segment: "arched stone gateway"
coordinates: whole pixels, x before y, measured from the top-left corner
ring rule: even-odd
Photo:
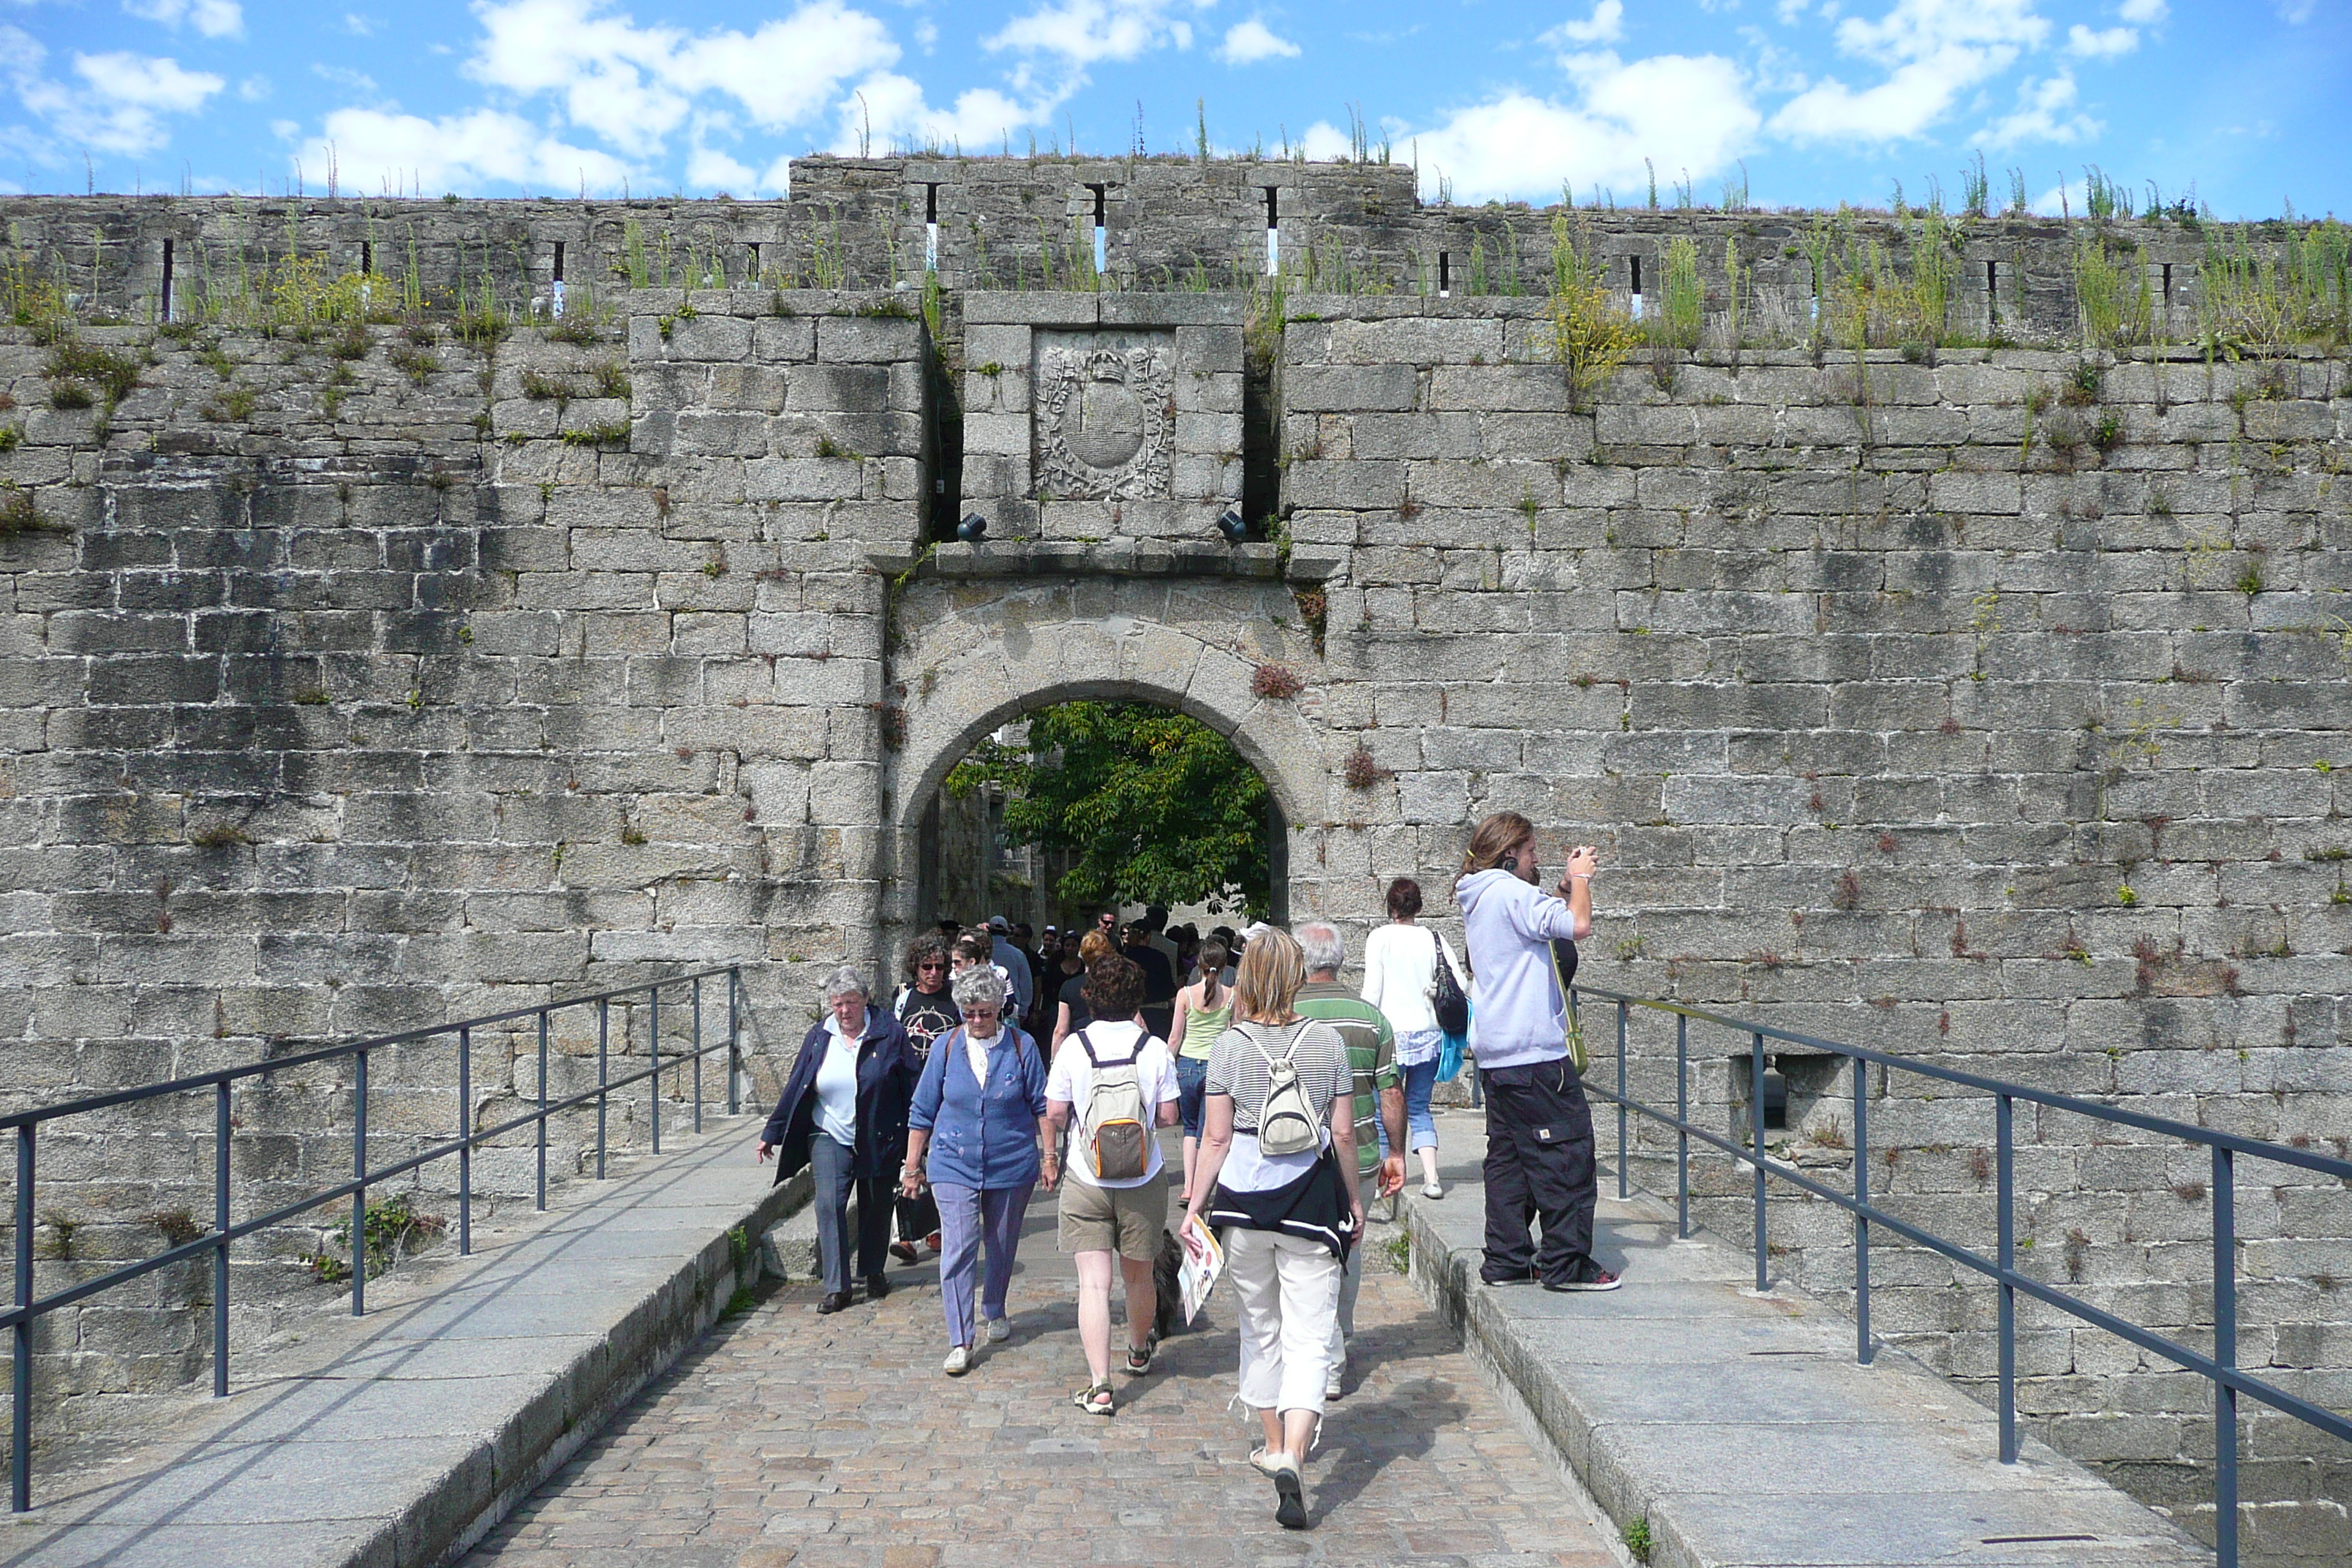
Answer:
[[[1225,736],[1268,784],[1276,814],[1274,912],[1318,909],[1330,771],[1328,740],[1314,680],[1321,664],[1306,633],[1281,626],[1297,615],[1287,587],[1270,577],[1084,575],[1008,581],[987,552],[964,549],[941,564],[950,574],[918,580],[903,592],[897,612],[904,641],[894,665],[905,688],[903,738],[887,771],[891,868],[885,879],[885,926],[896,933],[928,914],[919,837],[922,816],[951,768],[992,731],[1048,703],[1077,699],[1156,702],[1198,719]],[[1286,684],[1260,671],[1284,670],[1309,683],[1293,696],[1261,695]]]

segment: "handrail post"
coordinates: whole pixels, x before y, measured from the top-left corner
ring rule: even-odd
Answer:
[[[11,1474],[12,1510],[22,1514],[31,1508],[30,1463],[32,1377],[32,1319],[20,1318],[12,1329],[12,1436]],[[20,1311],[29,1309],[33,1299],[34,1192],[36,1125],[28,1122],[17,1129],[15,1259],[15,1304]]]
[[[2211,1146],[2215,1326],[2214,1361],[2222,1368],[2233,1370],[2237,1367],[2237,1323],[2234,1247],[2234,1170],[2232,1151],[2218,1144]],[[2238,1393],[2228,1383],[2216,1379],[2216,1505],[2217,1558],[2221,1568],[2236,1568],[2238,1562],[2238,1521],[2239,1461],[2237,1424]]]
[[[549,1013],[543,1008],[537,1012],[538,1078],[538,1114],[536,1121],[536,1181],[535,1209],[543,1213],[547,1206],[547,1137]]]
[[[1677,1113],[1677,1166],[1678,1237],[1686,1240],[1690,1236],[1688,1100],[1687,1042],[1688,1016],[1678,1013],[1676,1018]]]
[[[1869,1221],[1863,1211],[1869,1204],[1867,1105],[1867,1062],[1857,1057],[1853,1062],[1854,1170],[1856,1273],[1857,1364],[1868,1365],[1871,1362]]]
[[[1629,1008],[1626,1003],[1619,1001],[1616,1011],[1618,1184],[1620,1200],[1630,1196],[1628,1163],[1628,1135],[1629,1113],[1626,1099],[1628,1089],[1626,1056]]]
[[[355,1055],[353,1151],[355,1187],[350,1226],[350,1246],[352,1285],[352,1316],[363,1316],[366,1259],[365,1213],[367,1070],[368,1052],[360,1049]]]
[[[606,1179],[606,1146],[608,1106],[609,997],[598,1002],[598,1087],[596,1133],[596,1179],[601,1182]]]
[[[740,1113],[739,1014],[738,989],[740,968],[730,965],[728,974],[728,1113],[730,1118]]]
[[[229,1185],[231,1173],[230,1143],[232,1125],[231,1085],[225,1078],[215,1087],[215,1167],[213,1327],[214,1396],[225,1397],[228,1394],[229,1263],[227,1236],[230,1220]]]
[[[659,1079],[661,1058],[659,1047],[659,983],[656,982],[649,988],[649,1044],[652,1071],[648,1080],[651,1092],[651,1152],[657,1155],[660,1152],[660,1122],[661,1088]]]
[[[698,1136],[701,1131],[702,1107],[702,1063],[703,1043],[702,1022],[702,981],[698,975],[692,983],[691,994],[694,1058],[693,1074],[693,1128]]]
[[[2015,1377],[2015,1289],[2010,1279],[2016,1263],[2013,1207],[2012,1100],[2006,1093],[1996,1096],[1997,1147],[1998,1258],[2000,1274],[1998,1298],[2000,1458],[2001,1464],[2015,1464],[2018,1455]]]
[[[1751,1036],[1751,1101],[1754,1228],[1754,1261],[1757,1291],[1763,1292],[1769,1289],[1768,1268],[1767,1190],[1764,1160],[1765,1133],[1764,1085],[1764,1037],[1759,1030]]]
[[[459,1182],[459,1240],[461,1256],[470,1256],[470,1181],[473,1136],[473,1113],[470,1078],[470,1026],[458,1030],[458,1133],[460,1141],[458,1154]]]

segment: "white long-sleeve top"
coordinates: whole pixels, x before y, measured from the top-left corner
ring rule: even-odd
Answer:
[[[1425,927],[1391,922],[1370,931],[1364,947],[1362,999],[1380,1009],[1398,1036],[1438,1028],[1429,994],[1438,960],[1438,938]]]

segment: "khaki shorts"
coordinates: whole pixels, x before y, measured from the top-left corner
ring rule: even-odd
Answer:
[[[1134,1187],[1104,1188],[1066,1174],[1062,1183],[1059,1209],[1059,1246],[1061,1252],[1116,1251],[1123,1258],[1139,1262],[1157,1260],[1167,1223],[1169,1205],[1168,1173],[1164,1167],[1158,1174]]]

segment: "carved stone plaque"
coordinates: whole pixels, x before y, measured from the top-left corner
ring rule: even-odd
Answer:
[[[1039,332],[1036,337],[1034,394],[1038,498],[1063,500],[1141,500],[1171,495],[1172,342],[1169,332]]]

